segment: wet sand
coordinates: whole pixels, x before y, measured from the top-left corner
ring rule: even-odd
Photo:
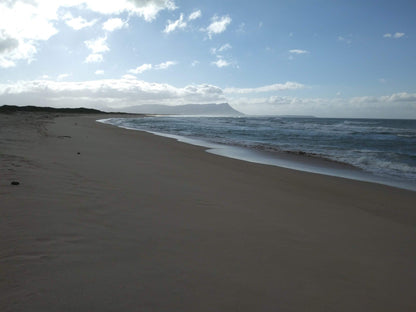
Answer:
[[[391,187],[245,162],[206,153],[203,148],[142,132],[120,129],[94,121],[108,116],[81,116],[21,113],[0,116],[0,276],[0,311],[416,311],[416,193]],[[19,181],[19,186],[10,185],[11,181]]]

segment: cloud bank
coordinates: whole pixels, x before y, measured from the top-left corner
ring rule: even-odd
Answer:
[[[234,107],[248,114],[263,115],[310,115],[320,117],[366,118],[385,118],[416,119],[416,94],[403,92],[384,96],[366,96],[350,98],[304,98],[288,96],[281,96],[275,95],[267,97],[234,97],[229,99],[229,103]]]
[[[80,82],[44,80],[20,81],[10,84],[0,84],[0,102],[4,104],[24,106],[29,105],[63,107],[89,107],[107,110],[117,110],[118,108],[143,104],[159,104],[174,105],[194,103],[218,103],[227,102],[235,108],[245,113],[259,115],[286,115],[295,114],[327,117],[412,118],[416,118],[416,94],[404,92],[381,96],[366,96],[350,98],[304,98],[278,95],[275,93],[303,88],[303,84],[292,82],[262,86],[255,88],[227,88],[223,89],[217,86],[208,84],[194,84],[178,87],[163,83],[153,83],[140,80],[131,75],[126,75],[119,79],[104,79]],[[274,92],[274,95],[258,97],[259,93]],[[66,78],[70,75],[60,75],[60,79]]]
[[[122,107],[141,104],[176,104],[199,103],[225,102],[225,98],[221,89],[215,86],[207,84],[190,85],[180,88],[168,84],[158,83],[151,83],[136,79],[135,76],[131,76],[118,79],[106,79],[82,82],[74,82],[43,80],[21,81],[11,84],[0,84],[0,99],[2,103],[12,105],[17,105],[21,106],[25,105],[81,107],[79,106],[92,107],[104,109]]]

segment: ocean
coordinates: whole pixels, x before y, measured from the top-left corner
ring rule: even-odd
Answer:
[[[241,117],[204,117],[155,116],[140,118],[113,118],[100,121],[117,126],[144,131],[175,138],[181,141],[206,147],[213,153],[248,161],[280,166],[288,168],[385,184],[416,191],[416,120],[358,119],[300,118],[268,116],[262,117],[245,116]]]

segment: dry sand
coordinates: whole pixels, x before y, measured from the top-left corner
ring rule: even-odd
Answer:
[[[95,122],[100,116],[63,116],[53,119],[52,115],[22,114],[0,115],[0,311],[416,311],[416,193],[380,185],[243,162],[206,153],[204,149],[145,133],[120,129]],[[10,181],[19,181],[20,185],[12,186]]]

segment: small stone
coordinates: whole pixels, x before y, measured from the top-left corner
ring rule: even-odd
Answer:
[[[20,183],[16,181],[12,181],[11,184],[12,185],[19,185]]]
[[[78,155],[80,155],[80,152],[77,152]]]

